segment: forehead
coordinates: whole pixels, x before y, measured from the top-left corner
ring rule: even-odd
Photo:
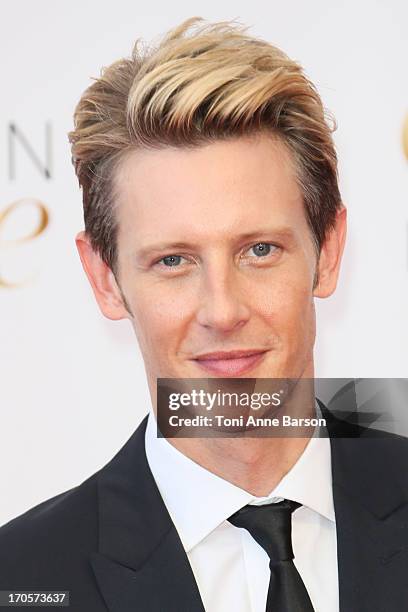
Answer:
[[[270,135],[261,135],[217,141],[194,148],[178,148],[168,147],[157,150],[134,150],[126,156],[116,174],[117,210],[120,235],[125,236],[131,232],[133,239],[143,233],[153,238],[157,236],[157,232],[170,234],[177,233],[205,239],[220,237],[242,230],[257,231],[264,222],[295,226],[301,229],[306,223],[301,192],[296,179],[296,170],[289,150],[281,140]]]

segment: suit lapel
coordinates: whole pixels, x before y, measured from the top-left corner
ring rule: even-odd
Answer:
[[[406,461],[408,456],[406,439],[366,429],[340,421],[323,409],[327,421],[331,441],[332,461],[333,493],[336,521],[339,582],[340,612],[361,612],[379,610],[390,612],[400,612],[408,598],[408,590],[406,578],[408,569],[408,514],[407,491],[397,477],[405,472],[400,461]]]
[[[176,531],[171,529],[143,565],[136,570],[125,566],[100,553],[96,553],[92,555],[91,561],[97,581],[105,602],[110,612],[134,612],[138,610],[153,612],[199,612],[204,611],[191,569],[184,551],[179,549],[180,545]]]
[[[130,439],[112,461],[98,475],[99,550],[92,553],[90,560],[100,591],[110,612],[133,612],[140,609],[152,612],[205,612],[191,567],[177,532],[161,497],[147,462],[144,443],[144,438],[147,416]]]

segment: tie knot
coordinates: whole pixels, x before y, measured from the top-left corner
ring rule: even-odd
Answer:
[[[238,527],[245,528],[258,543],[267,553],[272,564],[287,560],[291,560],[294,558],[291,538],[291,516],[293,511],[302,504],[289,500],[283,500],[282,502],[259,505],[248,505],[239,510],[228,519],[232,524]]]

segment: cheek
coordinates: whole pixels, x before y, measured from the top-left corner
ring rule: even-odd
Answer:
[[[149,291],[143,295],[139,292],[131,302],[131,306],[134,316],[133,323],[140,345],[152,351],[156,350],[163,355],[166,351],[166,347],[174,340],[175,341],[178,335],[185,326],[190,317],[190,313],[185,299],[181,299],[182,295],[163,295],[163,292],[155,291]]]
[[[266,325],[278,349],[282,363],[283,371],[286,377],[288,372],[298,371],[313,349],[315,334],[315,315],[312,291],[312,277],[306,270],[304,274],[293,276],[289,274],[281,277],[281,282],[271,283],[264,288],[263,292],[257,292],[257,312]]]
[[[286,300],[285,305],[282,309],[281,329],[286,333],[286,337],[287,349],[292,358],[296,360],[302,360],[313,348],[315,336],[315,311],[313,298],[310,285],[303,286],[288,287],[288,295],[290,295],[290,299]]]
[[[282,329],[290,330],[291,328],[295,329],[303,326],[303,321],[310,318],[313,308],[312,281],[306,273],[302,278],[294,278],[290,275],[282,277],[279,282],[271,280],[260,287],[253,287],[251,292],[252,296],[252,302],[257,312],[269,320],[271,324],[276,323],[277,330]]]

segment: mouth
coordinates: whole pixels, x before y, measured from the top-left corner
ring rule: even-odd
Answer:
[[[194,359],[198,366],[207,372],[223,377],[231,377],[240,375],[248,372],[254,368],[264,357],[267,352],[266,350],[253,349],[255,350],[241,350],[226,352],[221,352],[207,353]]]

